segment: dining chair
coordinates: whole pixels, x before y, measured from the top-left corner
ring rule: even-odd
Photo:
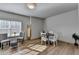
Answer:
[[[44,41],[45,43],[46,46],[46,41],[48,40],[46,36],[46,33],[41,33],[41,43],[42,45]]]
[[[25,34],[24,32],[20,32],[20,36],[16,38],[18,39],[17,40],[22,42],[23,45]]]
[[[54,46],[58,45],[57,44],[57,36],[54,32],[54,35],[49,35],[49,38],[48,38],[51,43],[53,43]]]
[[[10,47],[13,48],[17,48],[18,45],[17,38],[10,38]]]
[[[4,43],[7,43],[8,42],[10,46],[10,39],[7,38],[7,33],[3,33],[5,34],[0,34],[0,46],[3,50]]]

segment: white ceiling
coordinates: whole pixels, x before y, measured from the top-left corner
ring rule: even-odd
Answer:
[[[2,10],[15,13],[28,16],[31,16],[43,18],[47,18],[47,17],[56,15],[61,13],[66,12],[77,9],[78,8],[77,3],[37,3],[37,6],[35,10],[29,10],[26,5],[27,4],[21,3],[0,3],[0,10]]]

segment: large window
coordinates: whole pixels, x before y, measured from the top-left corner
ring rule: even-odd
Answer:
[[[17,21],[10,21],[4,20],[0,20],[0,33],[8,33],[8,36],[12,35],[15,31],[17,34],[21,32],[21,22]]]

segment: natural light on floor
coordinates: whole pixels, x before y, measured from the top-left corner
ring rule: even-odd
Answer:
[[[41,45],[37,44],[33,46],[33,44],[30,44],[27,46],[28,48],[18,52],[12,55],[25,55],[23,54],[30,55],[35,55],[39,54],[39,53],[44,51],[45,49],[46,51],[47,46],[43,45]],[[28,49],[29,48],[31,49]]]

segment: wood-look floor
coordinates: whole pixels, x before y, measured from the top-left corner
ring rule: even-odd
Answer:
[[[19,42],[18,48],[14,49],[10,48],[12,47],[6,46],[5,46],[3,50],[0,48],[0,55],[21,55],[19,54],[24,55],[78,55],[79,53],[79,48],[76,47],[72,44],[70,44],[62,42],[58,42],[57,46],[55,47],[52,45],[45,45],[47,46],[43,45],[45,44],[41,45],[40,39],[35,39],[37,40],[28,40],[23,43],[25,44],[20,44]]]

